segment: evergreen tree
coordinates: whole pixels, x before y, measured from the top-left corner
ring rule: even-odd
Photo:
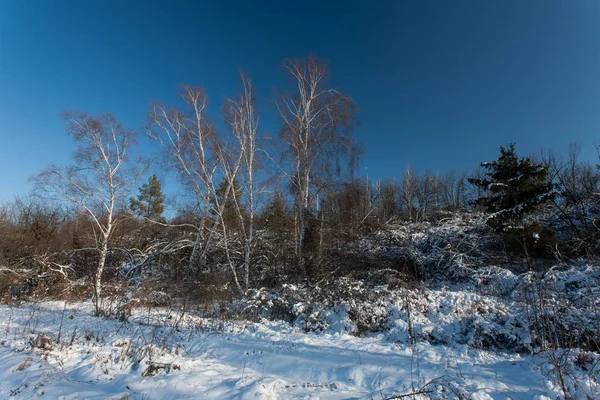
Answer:
[[[482,207],[486,211],[492,213],[488,220],[488,225],[509,238],[519,242],[525,252],[529,266],[531,267],[528,248],[539,238],[539,225],[533,222],[527,223],[526,218],[555,196],[552,183],[548,180],[548,172],[543,164],[534,162],[530,157],[519,158],[516,153],[514,142],[506,147],[500,147],[500,157],[495,161],[481,163],[486,175],[482,178],[469,178],[468,181],[473,185],[483,190],[484,195],[475,200],[474,204]]]
[[[130,198],[130,207],[132,211],[141,216],[153,220],[162,220],[162,214],[164,211],[164,195],[162,192],[161,184],[155,174],[149,178],[148,183],[143,184],[141,188],[139,188],[139,194],[136,199],[134,198]]]
[[[222,217],[226,226],[230,228],[240,226],[238,214],[236,206],[240,208],[240,213],[244,219],[246,215],[246,211],[243,205],[240,201],[243,192],[237,178],[234,178],[231,189],[229,191],[227,198],[225,198],[225,193],[227,190],[228,183],[226,179],[222,180],[215,192],[219,200],[219,202],[223,207],[223,212]],[[216,214],[214,210],[211,213]]]
[[[513,226],[518,229],[525,216],[531,213],[542,204],[550,200],[554,195],[552,183],[548,181],[548,172],[543,164],[535,162],[528,157],[520,158],[516,155],[514,142],[506,148],[502,146],[500,150],[501,154],[497,161],[481,163],[486,175],[480,179],[469,178],[470,183],[484,190],[487,194],[475,200],[474,204],[481,206],[488,212],[494,213],[488,223],[497,230],[504,231]]]
[[[264,217],[265,215],[265,227],[270,231],[276,234],[279,238],[283,238],[289,228],[289,219],[285,209],[285,200],[280,192],[276,192],[273,198],[265,210]]]

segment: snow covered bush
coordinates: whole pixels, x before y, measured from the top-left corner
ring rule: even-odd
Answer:
[[[574,266],[567,268],[550,270],[536,275],[537,283],[532,284],[532,273],[517,275],[497,267],[487,267],[477,271],[470,280],[446,286],[372,285],[364,281],[340,278],[323,282],[318,286],[285,285],[281,291],[271,292],[265,290],[257,291],[247,300],[247,306],[253,308],[255,314],[270,319],[283,319],[307,331],[323,331],[344,332],[359,336],[383,332],[390,340],[405,343],[426,342],[439,345],[460,344],[479,349],[525,353],[535,353],[549,349],[578,347],[597,352],[600,322],[598,313],[594,311],[600,309],[597,281],[600,277],[598,267]]]
[[[435,223],[426,222],[401,224],[397,223],[385,230],[381,230],[358,241],[349,250],[364,255],[372,259],[411,267],[414,273],[419,279],[440,281],[445,280],[463,281],[469,279],[476,269],[494,262],[508,261],[501,238],[487,226],[483,214],[462,212],[464,213],[448,213],[446,218],[441,218]]]
[[[353,281],[347,278],[341,278],[332,282],[328,282],[313,288],[303,285],[283,285],[282,291],[274,292],[269,292],[265,290],[256,291],[248,299],[248,307],[259,309],[258,314],[269,319],[279,319],[291,322],[308,331],[321,331],[327,329],[335,329],[336,331],[357,334],[382,331],[387,326],[388,316],[385,299],[376,292],[371,291],[361,281]]]

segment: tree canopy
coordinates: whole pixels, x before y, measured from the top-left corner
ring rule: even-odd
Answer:
[[[515,149],[515,144],[511,143],[507,147],[501,146],[499,158],[495,161],[481,163],[486,175],[482,178],[469,178],[469,183],[484,190],[483,195],[474,201],[475,205],[483,207],[486,211],[492,213],[487,223],[497,230],[505,232],[512,229],[522,229],[524,218],[541,205],[552,199],[554,195],[553,186],[548,177],[548,169],[542,164],[534,161],[528,157],[518,158]]]
[[[153,220],[161,220],[164,209],[164,196],[160,182],[154,173],[149,179],[148,182],[143,184],[139,190],[139,195],[135,198],[130,198],[130,207],[132,211],[141,216]]]

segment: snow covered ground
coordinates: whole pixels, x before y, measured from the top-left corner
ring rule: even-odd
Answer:
[[[550,379],[547,366],[541,358],[476,350],[463,345],[435,346],[425,342],[413,346],[392,341],[384,334],[361,338],[338,332],[307,333],[287,323],[264,321],[260,323],[218,322],[165,311],[149,313],[138,309],[128,323],[93,317],[90,304],[66,304],[62,302],[45,302],[18,306],[0,306],[0,398],[30,399],[34,398],[85,399],[166,399],[189,398],[232,399],[384,399],[421,390],[432,398],[509,399],[554,399],[560,396],[560,390]]]

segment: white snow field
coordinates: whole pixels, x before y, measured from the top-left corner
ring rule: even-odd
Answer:
[[[465,345],[434,346],[425,342],[413,346],[395,342],[387,336],[377,335],[362,338],[335,332],[308,333],[287,323],[263,321],[259,323],[217,322],[165,311],[149,313],[137,309],[129,322],[93,317],[90,303],[42,302],[0,307],[0,399],[201,399],[384,399],[413,392],[423,392],[410,398],[513,399],[557,399],[561,392],[548,376],[547,367],[540,358],[470,349]]]

